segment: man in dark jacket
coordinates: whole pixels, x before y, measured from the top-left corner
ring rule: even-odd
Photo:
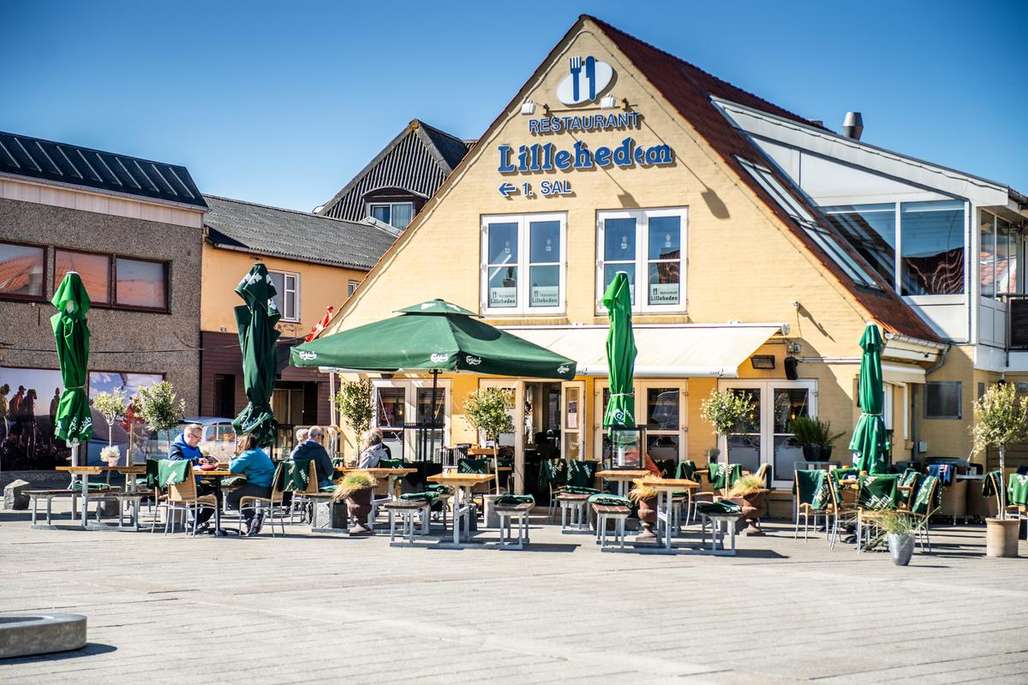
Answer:
[[[192,462],[194,467],[198,467],[201,463],[211,461],[199,450],[199,445],[202,439],[203,427],[199,424],[187,424],[183,431],[171,444],[169,451],[168,460],[187,460]],[[198,531],[205,531],[210,527],[208,522],[214,512],[211,508],[200,508],[197,515]],[[197,490],[198,494],[214,494],[217,498],[221,493],[210,485],[200,482],[198,478]],[[222,505],[219,497],[218,506]]]
[[[293,461],[303,469],[308,469],[311,461],[315,462],[317,475],[320,488],[329,488],[333,486],[334,468],[331,460],[325,448],[320,444],[322,439],[322,429],[317,426],[311,426],[308,431],[308,437],[306,441],[294,448],[292,455]]]

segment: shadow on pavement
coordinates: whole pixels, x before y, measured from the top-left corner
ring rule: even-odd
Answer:
[[[80,649],[71,651],[5,659],[0,659],[0,666],[4,666],[22,664],[28,664],[73,659],[94,656],[113,652],[117,650],[117,646],[99,643],[88,643]]]

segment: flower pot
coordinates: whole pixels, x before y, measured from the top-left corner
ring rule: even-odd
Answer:
[[[759,519],[764,514],[766,506],[766,497],[769,491],[766,489],[760,489],[744,495],[728,498],[728,500],[741,506],[741,513],[743,520],[747,522],[748,526],[743,532],[745,535],[754,536],[764,535],[763,531],[760,527]]]
[[[829,460],[833,449],[831,445],[803,445],[802,448],[804,459],[809,462],[824,462]]]
[[[643,541],[651,540],[656,542],[656,535],[653,531],[653,525],[658,521],[657,502],[656,496],[638,500],[638,516],[642,530],[636,539]]]
[[[914,537],[910,535],[890,533],[887,536],[888,547],[894,564],[904,566],[908,565],[914,551]]]
[[[348,517],[353,523],[349,530],[351,535],[363,535],[372,534],[373,530],[367,526],[367,517],[371,510],[371,503],[373,495],[373,488],[368,487],[352,491],[345,498],[347,509]]]
[[[986,556],[991,557],[1018,557],[1018,537],[1020,525],[1020,521],[1016,519],[989,518],[985,520],[987,524],[986,547]]]

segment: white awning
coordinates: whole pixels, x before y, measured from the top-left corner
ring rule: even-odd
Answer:
[[[737,377],[739,366],[772,336],[782,331],[782,324],[683,324],[679,325],[637,325],[633,327],[637,350],[635,373],[636,377]],[[606,376],[608,372],[605,346],[608,326],[517,326],[502,328],[516,335],[576,361],[579,375]]]
[[[924,368],[919,366],[882,362],[883,382],[898,384],[909,383],[923,384],[926,383],[926,372]]]

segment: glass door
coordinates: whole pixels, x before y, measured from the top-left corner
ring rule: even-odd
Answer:
[[[585,385],[583,381],[562,382],[561,387],[561,455],[566,460],[576,459],[581,460],[585,458],[584,432],[585,428],[585,405],[584,401]]]
[[[675,381],[644,381],[638,382],[636,390],[638,422],[646,425],[647,452],[659,467],[664,461],[677,463],[686,457],[687,452],[686,437],[686,383]]]
[[[766,454],[763,448],[762,434],[765,430],[763,416],[762,388],[759,384],[749,385],[739,384],[729,388],[732,392],[749,398],[754,406],[753,412],[738,422],[733,430],[726,438],[722,438],[721,454],[719,461],[723,463],[741,464],[743,469],[753,472],[766,460]]]

